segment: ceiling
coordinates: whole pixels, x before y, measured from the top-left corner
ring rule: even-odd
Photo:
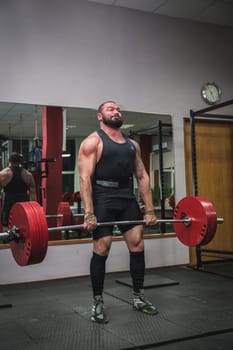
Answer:
[[[233,0],[88,0],[86,1],[109,5],[128,8],[141,11],[153,13],[157,15],[161,15],[166,16],[206,23],[217,24],[227,26],[233,26]]]
[[[233,26],[233,0],[88,0],[86,1],[113,6],[123,7],[141,11],[149,12],[158,15],[168,16],[188,20],[207,23],[217,24],[227,26]],[[7,103],[0,103],[0,120],[1,126],[0,139],[25,138],[30,138],[41,137],[41,107],[27,104]],[[98,125],[96,110],[76,108],[67,108],[67,137],[70,138],[84,136],[95,130]],[[155,124],[157,119],[162,119],[164,123],[171,123],[170,115],[153,115],[128,112],[124,111],[124,118],[125,124],[134,124],[125,131],[143,129]]]

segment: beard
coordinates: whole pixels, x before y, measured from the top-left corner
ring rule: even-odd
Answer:
[[[112,128],[116,129],[121,127],[123,123],[123,120],[121,119],[108,119],[103,116],[102,119],[103,123],[108,126]]]

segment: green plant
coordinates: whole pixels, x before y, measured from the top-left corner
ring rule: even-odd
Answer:
[[[153,202],[154,206],[159,206],[161,201],[160,198],[160,188],[159,186],[155,186],[155,187],[151,189],[152,193]],[[164,198],[166,199],[170,197],[172,195],[173,191],[171,187],[165,186],[164,191]]]
[[[160,188],[159,186],[155,186],[155,187],[150,190],[152,190],[152,194],[153,202],[154,206],[159,206],[160,204]]]

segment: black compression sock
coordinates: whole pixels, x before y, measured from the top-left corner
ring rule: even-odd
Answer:
[[[133,292],[136,293],[140,293],[144,286],[144,280],[145,266],[145,262],[144,251],[140,251],[142,252],[130,252],[130,273],[132,278],[133,288]]]
[[[90,264],[90,272],[92,287],[94,296],[98,295],[102,295],[103,291],[105,274],[105,264],[107,257],[108,256],[101,256],[93,252],[93,255]]]

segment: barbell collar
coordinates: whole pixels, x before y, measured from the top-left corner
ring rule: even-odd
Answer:
[[[217,220],[218,225],[219,224],[223,224],[224,222],[224,218],[218,217]]]
[[[1,240],[2,239],[6,239],[7,238],[8,240],[10,233],[11,232],[7,231],[5,232],[1,232],[0,235]]]
[[[8,243],[12,241],[14,241],[18,242],[20,240],[21,236],[20,230],[15,226],[13,226],[13,227],[5,232],[0,233],[0,237],[3,241],[4,243]]]

